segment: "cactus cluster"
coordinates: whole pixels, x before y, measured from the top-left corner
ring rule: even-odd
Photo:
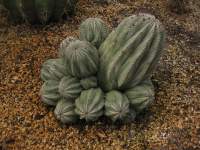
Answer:
[[[64,14],[70,15],[73,14],[77,0],[1,0],[2,5],[9,10],[10,18],[15,22],[19,22],[24,20],[30,23],[40,23],[45,24],[50,21],[56,21],[60,19],[63,15]]]
[[[100,19],[94,18],[90,18],[84,21],[80,26],[80,38],[67,37],[60,45],[59,54],[59,58],[47,60],[42,66],[41,73],[41,78],[44,82],[40,93],[43,102],[56,107],[54,113],[57,119],[64,123],[74,123],[79,119],[83,119],[86,121],[94,121],[103,115],[109,118],[114,122],[119,120],[124,121],[132,121],[135,117],[138,114],[150,105],[154,99],[154,87],[151,81],[150,76],[158,61],[162,52],[165,40],[165,32],[163,27],[159,21],[154,16],[147,14],[139,14],[125,18],[119,25],[119,26],[110,33],[107,25]]]

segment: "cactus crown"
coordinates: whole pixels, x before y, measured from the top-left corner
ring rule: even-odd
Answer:
[[[87,41],[91,43],[97,48],[98,48],[108,35],[109,33],[109,28],[107,26],[101,19],[97,18],[89,18],[85,20],[80,26],[80,39],[86,41]]]

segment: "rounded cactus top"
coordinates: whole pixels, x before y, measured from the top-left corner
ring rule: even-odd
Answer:
[[[73,76],[79,78],[85,78],[93,75],[97,73],[99,62],[99,55],[97,50],[93,45],[88,42],[84,41],[77,40],[75,41],[70,43],[68,47],[64,50],[64,58],[66,67],[68,72]]]
[[[109,29],[107,25],[103,22],[104,21],[98,18],[89,18],[85,20],[80,26],[80,39],[86,41],[90,42],[91,43],[97,48],[99,48],[99,47],[104,40],[105,40],[109,33]]]
[[[143,18],[144,21],[150,22],[156,26],[156,28],[160,28],[158,29],[162,32],[166,31],[165,30],[162,24],[154,15],[145,13],[140,13],[136,16],[139,17]]]

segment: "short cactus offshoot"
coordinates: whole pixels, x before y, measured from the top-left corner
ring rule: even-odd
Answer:
[[[114,122],[119,121],[133,121],[135,117],[152,103],[154,99],[154,88],[150,78],[153,71],[162,53],[165,41],[165,32],[163,27],[159,21],[154,16],[146,14],[140,14],[128,17],[123,20],[116,29],[109,33],[109,30],[105,23],[100,19],[94,18],[90,18],[81,24],[80,29],[80,38],[78,39],[71,37],[65,39],[60,45],[59,54],[60,58],[56,59],[51,59],[45,62],[42,66],[41,73],[41,77],[44,83],[41,89],[41,97],[43,102],[49,105],[56,106],[54,113],[57,119],[64,123],[75,123],[78,119],[82,119],[88,122],[91,121],[95,121],[100,117],[104,115]]]
[[[121,92],[115,91],[111,91],[106,94],[105,109],[105,115],[109,117],[114,121],[118,120],[122,120],[126,118],[129,114],[129,101],[126,95],[122,94]]]
[[[104,94],[100,88],[94,89],[95,88],[91,88],[91,89],[83,91],[82,92],[79,98],[76,99],[75,106],[76,106],[75,111],[80,117],[80,119],[85,119],[87,121],[94,121],[98,119],[99,117],[103,115],[104,99]]]
[[[108,35],[109,33],[109,28],[107,26],[101,19],[97,18],[89,18],[87,19],[81,24],[80,29],[80,39],[83,40],[87,41],[91,43],[97,48],[98,48]]]

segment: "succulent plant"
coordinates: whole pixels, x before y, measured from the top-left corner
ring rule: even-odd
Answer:
[[[96,88],[98,86],[97,83],[97,78],[94,76],[90,76],[92,77],[85,78],[80,80],[80,83],[84,90],[85,89],[86,90],[92,88]]]
[[[122,21],[119,25],[107,38],[100,47],[99,51],[100,57],[99,81],[100,85],[105,91],[109,91],[115,89],[125,89],[133,87],[150,76],[158,61],[160,57],[164,44],[165,38],[165,34],[164,29],[158,20],[154,16],[146,14],[140,14],[138,15],[134,15],[127,18]]]
[[[80,39],[83,40],[87,41],[91,43],[97,48],[99,48],[99,47],[106,38],[107,37],[109,33],[109,29],[108,27],[101,19],[97,18],[89,18],[85,20],[80,26]]]
[[[128,98],[130,102],[131,107],[133,107],[136,112],[139,113],[146,108],[153,102],[154,98],[154,87],[150,79],[147,80],[138,85],[133,88],[129,89],[126,92],[125,90],[125,94]]]
[[[129,115],[129,101],[127,97],[125,97],[127,96],[118,91],[113,91],[115,90],[111,91],[106,94],[105,101],[105,115],[108,117],[113,121],[122,120],[128,117]]]
[[[59,86],[58,90],[61,96],[69,100],[75,100],[80,94],[82,90],[82,88],[80,82],[77,78],[69,76],[66,76],[62,78],[59,84]]]
[[[41,89],[40,92],[41,98],[42,100],[45,104],[55,106],[61,97],[58,91],[59,85],[59,81],[50,80],[48,81],[47,81],[43,84]]]
[[[77,38],[71,37],[71,36],[66,38],[61,42],[59,50],[59,56],[62,57],[64,56],[64,50],[68,47],[70,43],[77,40]]]
[[[3,0],[3,5],[9,10],[12,20],[17,21],[17,22],[23,20],[27,21],[31,23],[40,23],[45,24],[50,21],[56,21],[60,19],[63,15],[65,11],[66,12],[69,14],[71,12],[73,12],[75,7],[76,3],[77,0]],[[67,8],[67,12],[66,10]]]
[[[93,88],[91,89],[82,91],[80,97],[75,100],[75,107],[76,105],[75,111],[80,117],[80,119],[85,119],[87,121],[94,121],[98,119],[99,117],[103,115],[104,99],[104,94],[100,88]]]
[[[69,123],[67,124],[74,123],[77,121],[78,117],[74,110],[75,108],[75,106],[73,102],[68,100],[63,99],[58,102],[54,111],[55,117],[63,123]]]
[[[56,80],[58,81],[63,77],[67,75],[67,73],[63,60],[59,58],[60,59],[50,59],[44,62],[42,66],[41,73],[41,79],[44,81],[52,80]]]
[[[66,68],[68,73],[73,76],[79,78],[85,78],[96,74],[98,69],[99,63],[99,57],[97,49],[91,44],[89,42],[77,40],[75,41],[70,43],[68,47],[66,48],[64,52],[64,56]]]
[[[119,26],[108,35],[108,29],[102,20],[95,18],[90,18],[81,24],[80,30],[80,36],[81,40],[71,37],[66,38],[60,45],[59,53],[60,59],[50,59],[43,64],[41,71],[41,77],[44,83],[41,89],[41,93],[42,101],[47,104],[56,106],[54,113],[57,119],[64,123],[74,123],[78,119],[86,120],[87,122],[96,120],[103,115],[107,116],[109,118],[114,122],[118,121],[129,122],[134,120],[137,114],[138,114],[150,105],[154,99],[154,87],[150,78],[153,70],[158,62],[159,59],[162,52],[165,39],[165,33],[164,29],[158,20],[154,16],[146,14],[139,14],[128,17],[121,22]]]

